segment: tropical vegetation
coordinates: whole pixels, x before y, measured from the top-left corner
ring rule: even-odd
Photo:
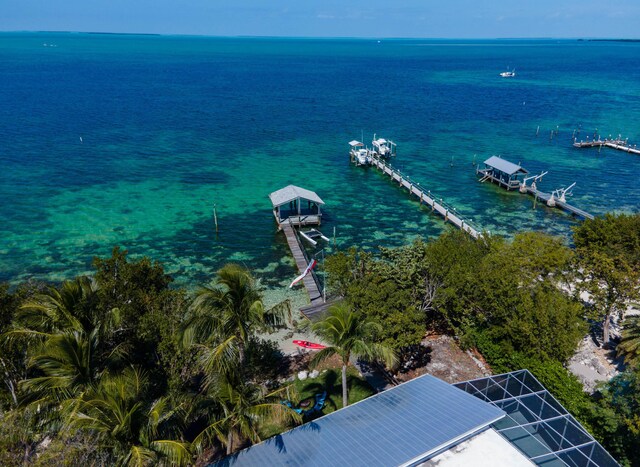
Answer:
[[[247,270],[235,264],[221,267],[211,285],[200,288],[192,299],[183,289],[169,287],[172,281],[159,264],[147,259],[128,261],[127,252],[115,248],[110,258],[94,260],[95,275],[66,281],[58,286],[30,283],[11,290],[7,285],[0,286],[0,365],[4,389],[0,391],[0,465],[38,464],[145,465],[190,465],[232,452],[260,439],[264,424],[278,422],[283,430],[302,421],[298,414],[281,403],[287,385],[273,386],[283,357],[270,341],[262,340],[257,333],[276,328],[286,322],[289,309],[286,303],[268,310],[263,306],[260,285]]]
[[[132,262],[125,251],[115,247],[110,257],[94,259],[94,273],[55,285],[33,281],[11,287],[0,284],[0,465],[186,465],[206,463],[303,422],[302,417],[281,402],[286,399],[296,401],[327,391],[327,413],[373,394],[350,364],[360,358],[379,361],[393,372],[404,372],[423,364],[424,339],[427,334],[447,334],[462,347],[478,349],[495,374],[527,367],[594,436],[624,465],[638,464],[640,448],[640,319],[623,317],[627,309],[638,301],[640,267],[640,216],[610,215],[578,224],[570,246],[563,239],[536,232],[519,233],[509,240],[487,235],[475,240],[460,232],[449,231],[430,241],[419,240],[400,248],[339,250],[325,260],[330,291],[343,299],[310,329],[328,346],[309,362],[325,371],[312,380],[285,382],[291,373],[281,352],[264,334],[291,324],[292,311],[287,301],[268,309],[263,301],[261,284],[246,268],[235,264],[224,265],[210,282],[191,293],[174,285],[160,264],[145,258]],[[615,345],[627,364],[626,369],[591,395],[567,369],[567,362],[588,332],[604,347]],[[612,328],[623,326],[619,344]]]

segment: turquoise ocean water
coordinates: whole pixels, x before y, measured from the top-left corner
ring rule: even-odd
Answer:
[[[93,255],[108,255],[114,244],[126,247],[133,256],[147,255],[162,262],[179,283],[190,286],[207,281],[215,270],[227,261],[240,261],[257,270],[273,293],[303,300],[304,293],[283,290],[295,272],[283,236],[276,231],[267,194],[291,183],[314,190],[327,202],[323,231],[331,237],[335,228],[338,246],[398,246],[416,237],[439,235],[445,224],[373,169],[356,168],[348,164],[348,141],[355,138],[370,142],[374,133],[398,142],[398,155],[394,164],[486,230],[506,236],[527,228],[568,236],[575,220],[560,211],[539,207],[534,211],[532,198],[477,182],[473,164],[496,153],[533,171],[550,171],[539,187],[548,191],[577,181],[571,203],[598,215],[610,210],[634,212],[640,201],[640,157],[609,150],[578,150],[571,147],[573,130],[580,129],[580,139],[597,131],[603,136],[620,134],[640,144],[640,43],[569,41],[487,41],[263,39],[31,33],[2,33],[0,45],[0,280],[16,282],[32,277],[57,281],[89,270]],[[518,77],[504,80],[497,74],[515,66]],[[213,205],[217,206],[220,231],[215,235]]]

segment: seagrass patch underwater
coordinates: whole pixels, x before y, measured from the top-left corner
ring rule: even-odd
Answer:
[[[4,33],[0,35],[0,197],[0,280],[16,282],[31,277],[57,281],[89,270],[93,255],[107,256],[114,245],[124,246],[135,256],[146,255],[162,262],[181,285],[203,283],[224,263],[237,260],[258,271],[268,288],[303,301],[302,293],[282,290],[295,271],[283,237],[276,230],[267,194],[291,183],[316,191],[327,202],[322,231],[331,238],[335,227],[337,246],[398,246],[418,236],[437,236],[446,226],[374,169],[349,166],[347,142],[355,138],[370,142],[374,133],[398,142],[398,156],[392,163],[486,230],[508,236],[520,230],[542,230],[568,237],[575,220],[558,210],[533,205],[533,198],[477,182],[474,165],[497,153],[533,172],[550,171],[539,186],[545,192],[577,182],[571,202],[596,215],[610,210],[634,212],[640,201],[640,157],[620,152],[573,149],[572,136],[620,134],[639,144],[640,86],[640,43],[573,41],[492,41],[269,39],[33,33]],[[518,70],[513,80],[497,76],[509,66]],[[215,204],[220,228],[216,235],[213,217]]]

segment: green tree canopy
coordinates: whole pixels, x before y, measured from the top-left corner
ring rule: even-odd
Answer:
[[[592,318],[602,323],[604,344],[608,346],[610,339],[609,332],[612,316],[621,316],[630,301],[637,300],[640,296],[640,215],[613,215],[609,214],[604,217],[585,221],[574,229],[574,239],[579,260],[578,264],[582,274],[581,290],[586,291],[590,295],[593,306],[591,313]]]

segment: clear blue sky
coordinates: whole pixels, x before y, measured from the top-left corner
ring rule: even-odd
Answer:
[[[544,37],[571,37],[640,38],[640,0],[396,0],[322,0],[24,0],[0,0],[0,31],[36,30],[122,32],[232,36],[236,35],[363,37],[471,38]]]

